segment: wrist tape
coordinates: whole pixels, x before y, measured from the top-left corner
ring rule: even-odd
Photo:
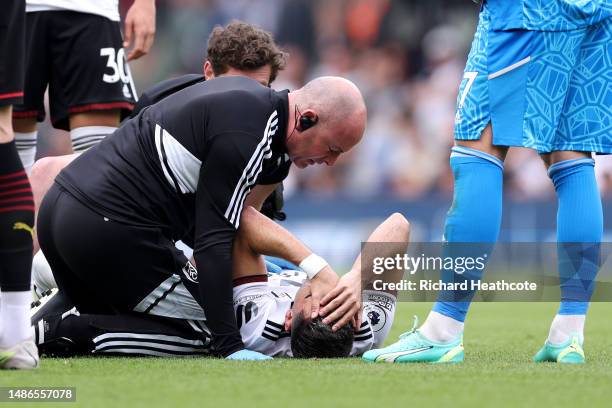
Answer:
[[[302,261],[300,262],[299,266],[307,275],[308,279],[312,279],[323,269],[328,265],[326,261],[321,257],[313,253],[308,256]]]

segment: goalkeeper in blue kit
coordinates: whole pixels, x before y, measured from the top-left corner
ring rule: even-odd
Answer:
[[[593,289],[599,261],[599,247],[603,232],[602,206],[595,179],[593,153],[612,154],[612,0],[484,0],[481,5],[479,20],[457,99],[454,133],[455,145],[451,150],[450,163],[454,176],[454,198],[445,223],[446,256],[460,256],[461,252],[454,243],[470,243],[490,251],[499,236],[502,211],[502,187],[504,160],[509,147],[528,147],[536,150],[545,162],[558,198],[557,233],[561,302],[544,345],[534,358],[535,362],[581,363],[585,360],[583,348],[585,319]],[[464,358],[463,339],[464,322],[474,291],[458,292],[442,291],[423,325],[401,336],[399,341],[389,347],[365,352],[363,359],[370,361],[411,362],[462,362]],[[453,271],[442,271],[442,278],[447,281],[459,278]],[[468,279],[481,279],[478,273]]]

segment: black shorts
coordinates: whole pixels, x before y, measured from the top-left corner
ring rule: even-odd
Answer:
[[[129,115],[136,100],[136,92],[125,57],[119,23],[98,15],[68,11],[43,11],[26,13],[26,66],[24,97],[23,104],[15,106],[13,118],[36,117],[39,122],[45,119],[44,94],[48,84],[51,122],[55,128],[69,130],[69,115],[82,112],[120,109],[122,118]]]
[[[189,281],[183,271],[189,264],[184,254],[174,246],[174,242],[163,234],[161,228],[126,225],[107,218],[88,208],[59,185],[55,183],[45,197],[40,208],[37,227],[40,245],[51,267],[58,286],[81,313],[103,314],[129,312],[139,312],[182,319],[202,320],[201,306],[197,305],[201,315],[178,311],[179,304],[195,303],[198,289],[197,284]]]
[[[23,102],[24,62],[25,32],[25,0],[3,0],[0,15],[0,106],[14,105]]]

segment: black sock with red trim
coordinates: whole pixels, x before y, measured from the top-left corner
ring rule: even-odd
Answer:
[[[30,282],[32,258],[32,240],[34,224],[34,202],[30,184],[16,149],[15,142],[0,143],[0,287],[3,292],[26,291],[30,289]]]

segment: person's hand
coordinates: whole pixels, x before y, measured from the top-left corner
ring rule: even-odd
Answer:
[[[125,19],[123,48],[127,49],[133,41],[133,46],[127,57],[128,61],[137,59],[148,53],[154,41],[155,27],[155,18],[156,12],[154,0],[135,0],[133,4],[128,11]]]
[[[246,360],[255,361],[272,360],[273,358],[258,352],[246,349],[242,349],[229,355],[224,359],[231,360],[241,360],[245,361]]]
[[[319,316],[320,303],[324,296],[332,290],[338,281],[338,277],[328,264],[326,267],[316,274],[317,275],[310,281],[312,306],[311,311],[311,318],[313,319]]]
[[[322,299],[321,303],[322,307],[319,314],[324,317],[323,322],[327,324],[333,323],[332,331],[335,331],[351,321],[356,330],[360,325],[361,315],[361,275],[356,271],[351,271],[341,277],[336,286]]]

